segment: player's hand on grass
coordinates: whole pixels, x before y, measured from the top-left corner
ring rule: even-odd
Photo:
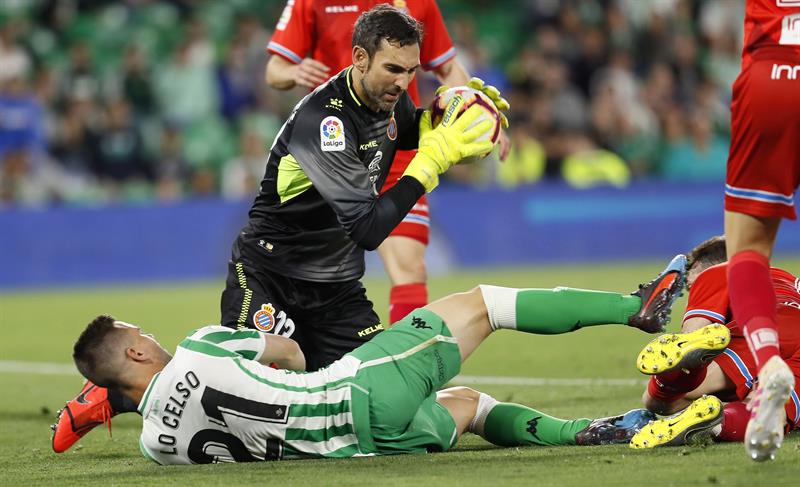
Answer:
[[[438,184],[438,176],[463,159],[488,153],[494,147],[490,140],[478,141],[477,139],[486,134],[493,126],[492,120],[484,120],[472,126],[483,115],[483,109],[479,106],[473,106],[458,115],[465,101],[463,97],[459,96],[453,98],[446,108],[441,123],[434,129],[431,124],[431,113],[426,110],[421,117],[419,127],[420,133],[418,151],[403,175],[414,177],[424,186],[426,192],[432,191]]]
[[[294,77],[296,85],[302,86],[311,89],[315,88],[329,79],[330,75],[330,68],[326,65],[310,58],[304,58],[301,63],[295,66],[296,71]]]

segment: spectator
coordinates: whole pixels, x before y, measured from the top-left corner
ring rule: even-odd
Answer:
[[[6,79],[0,87],[0,162],[10,153],[24,153],[24,160],[36,167],[44,154],[46,149],[44,135],[44,115],[41,105],[30,90],[24,78],[19,75]]]
[[[183,124],[213,116],[218,108],[216,88],[212,69],[208,66],[203,66],[193,63],[190,57],[191,46],[189,42],[182,42],[173,52],[172,61],[158,71],[156,79],[156,90],[162,115],[168,120],[172,122]]]
[[[25,50],[21,48],[17,41],[17,30],[11,22],[6,22],[5,25],[0,26],[0,88],[4,84],[14,79],[27,77],[31,66],[31,61],[30,57]]]
[[[160,144],[159,156],[155,165],[156,195],[160,201],[174,201],[183,196],[183,182],[189,178],[189,165],[183,156],[182,137],[178,128],[173,125],[168,125],[163,132]]]
[[[151,171],[144,156],[141,136],[132,119],[130,107],[126,101],[118,99],[108,103],[107,116],[107,121],[104,128],[96,135],[93,141],[93,166],[99,178],[120,184],[137,180],[150,179]]]
[[[93,63],[93,56],[90,48],[85,42],[78,42],[70,47],[69,60],[69,65],[61,80],[60,97],[64,104],[73,98],[84,98],[99,99],[101,88],[101,82],[99,74],[94,68]]]
[[[122,64],[122,70],[121,89],[123,97],[128,101],[138,116],[144,116],[152,114],[156,107],[155,98],[150,73],[144,53],[140,47],[136,45],[132,45],[127,48],[125,52]]]
[[[58,191],[59,187],[59,177],[52,171],[41,164],[37,168],[31,165],[29,153],[23,150],[13,150],[5,153],[0,161],[0,208],[12,204],[20,204],[28,206],[41,206],[61,199]]]
[[[513,188],[522,185],[536,183],[543,177],[546,165],[545,151],[541,143],[532,136],[532,128],[530,120],[520,116],[510,124],[510,133],[512,144],[508,159],[497,166],[497,181],[502,187]]]
[[[125,186],[133,179],[146,181],[147,191],[166,201],[196,194],[232,194],[228,184],[246,159],[244,139],[260,137],[261,153],[277,131],[274,121],[288,115],[295,101],[262,87],[261,78],[267,58],[263,50],[270,36],[262,24],[273,26],[282,8],[249,0],[226,3],[220,10],[234,25],[206,18],[197,3],[154,0],[129,2],[122,8],[112,2],[42,1],[13,3],[25,8],[0,7],[14,19],[0,24],[0,161],[12,160],[4,180],[7,201],[10,181],[39,181],[40,174],[60,174],[64,181],[77,181],[82,191],[15,191],[14,201],[71,201],[94,197],[94,170],[109,176],[109,146],[102,150],[97,141],[122,140],[135,132],[137,161],[113,176]],[[531,0],[510,10],[506,2],[475,4],[467,16],[456,1],[443,4],[464,64],[500,86],[507,80],[514,120],[524,119],[525,129],[509,131],[521,141],[516,161],[545,160],[543,178],[563,178],[562,166],[571,155],[602,149],[616,153],[636,178],[702,179],[715,177],[721,147],[729,133],[730,82],[739,69],[743,4],[729,0]],[[496,174],[482,174],[477,165],[456,168],[445,180],[467,184],[514,184],[535,179],[531,164],[496,165]],[[93,27],[104,26],[113,9],[118,27],[130,33],[130,44],[98,43],[98,39],[111,39]],[[128,110],[126,127],[111,128],[107,121]],[[24,93],[13,95],[2,87],[21,79]],[[247,120],[262,117],[262,128],[252,128]],[[127,109],[115,107],[117,98],[127,101]],[[236,140],[240,140],[239,154],[232,155]],[[47,150],[57,163],[49,167]],[[486,35],[498,31],[509,37]]]
[[[207,36],[207,29],[205,25],[199,17],[194,17],[189,21],[186,38],[188,63],[199,68],[209,68],[213,65],[215,58],[215,49],[212,43]]]
[[[92,116],[95,109],[92,100],[85,100],[73,99],[67,108],[67,112],[61,120],[51,146],[51,153],[65,170],[79,177],[90,178],[94,171],[93,163]]]
[[[229,46],[222,63],[217,70],[217,80],[221,114],[231,122],[235,121],[245,109],[256,104],[252,73],[248,70],[246,46],[240,42],[234,42]]]
[[[728,141],[713,132],[713,127],[709,116],[705,113],[695,110],[690,117],[688,136],[681,137],[676,141],[669,144],[661,169],[661,174],[666,180],[688,182],[714,181],[719,182],[725,179],[728,150]]]
[[[225,163],[221,183],[223,196],[230,199],[238,199],[252,196],[257,192],[259,183],[263,177],[266,166],[266,158],[264,152],[264,144],[262,138],[256,133],[252,131],[245,131],[240,137],[240,155]]]

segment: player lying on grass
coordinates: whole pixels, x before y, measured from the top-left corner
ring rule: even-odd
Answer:
[[[720,441],[743,441],[750,414],[747,404],[752,397],[757,377],[755,363],[739,323],[733,320],[727,291],[725,239],[721,237],[715,237],[700,244],[689,254],[687,272],[688,302],[681,333],[664,335],[654,340],[643,349],[637,360],[639,371],[653,375],[643,397],[646,408],[660,414],[682,413],[650,424],[632,439],[631,447],[640,448],[683,444],[706,437],[712,437]],[[777,309],[781,356],[790,367],[796,378],[800,378],[800,294],[797,287],[797,278],[784,270],[772,268],[770,272],[779,303]],[[790,400],[768,415],[779,423],[773,428],[778,431],[795,429],[800,422],[800,401],[796,389],[790,392]],[[765,390],[768,395],[775,391]]]
[[[139,447],[145,456],[161,464],[178,464],[268,460],[308,457],[345,457],[449,450],[461,434],[470,431],[499,446],[597,444],[625,442],[654,415],[640,409],[613,418],[561,420],[522,405],[499,402],[488,395],[461,386],[435,392],[458,374],[461,364],[492,331],[507,329],[539,334],[554,334],[606,323],[624,323],[652,331],[664,328],[671,306],[683,288],[686,257],[678,255],[658,277],[632,295],[562,288],[551,290],[480,286],[470,291],[448,296],[417,310],[327,368],[309,373],[274,369],[264,365],[273,362],[296,369],[304,368],[303,354],[292,339],[258,332],[213,326],[198,329],[180,343],[173,357],[150,335],[143,334],[139,328],[102,315],[89,324],[74,346],[74,360],[81,373],[97,385],[116,388],[138,405],[144,421]]]

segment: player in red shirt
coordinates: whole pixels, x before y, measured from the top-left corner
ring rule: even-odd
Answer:
[[[640,354],[637,363],[640,371],[653,375],[644,394],[643,401],[648,409],[659,414],[683,413],[656,422],[643,429],[631,442],[634,448],[650,448],[658,446],[683,444],[703,436],[713,436],[720,441],[743,441],[749,418],[746,401],[753,401],[753,390],[758,380],[755,360],[748,347],[742,327],[732,317],[728,290],[725,240],[721,237],[714,237],[699,245],[689,254],[687,266],[687,283],[689,297],[681,333],[661,336],[646,346]],[[780,334],[780,356],[789,364],[794,377],[800,378],[800,281],[788,272],[771,267],[770,274],[778,299],[776,324]],[[800,397],[797,390],[791,390],[787,401],[780,407],[786,411],[779,421],[782,428],[793,429],[800,426]],[[730,401],[722,407],[720,400]]]
[[[284,90],[298,86],[313,89],[352,63],[351,35],[358,15],[376,5],[388,3],[408,13],[424,25],[424,34],[419,58],[424,69],[433,72],[442,84],[450,86],[466,85],[470,76],[456,58],[456,52],[435,0],[396,0],[392,1],[368,0],[289,0],[279,20],[267,49],[272,55],[266,69],[266,82],[274,88]],[[423,196],[405,218],[381,245],[378,250],[393,286],[390,293],[390,322],[394,323],[413,310],[426,304],[428,298],[424,255],[429,237],[429,214],[427,197]],[[398,151],[382,189],[382,193],[391,188],[400,177],[414,155],[415,151]],[[502,131],[499,142],[501,161],[508,155],[510,142]],[[415,104],[420,107],[416,78],[409,87],[408,92]]]
[[[742,71],[733,86],[733,98],[731,106],[732,135],[725,191],[725,232],[730,260],[727,268],[731,306],[735,318],[742,326],[758,368],[759,390],[751,408],[751,420],[747,430],[745,448],[750,458],[760,461],[772,458],[783,437],[779,412],[795,384],[789,367],[780,357],[775,294],[770,277],[769,261],[782,218],[796,219],[794,192],[800,182],[800,57],[800,0],[747,0],[745,16],[745,42],[742,57]]]

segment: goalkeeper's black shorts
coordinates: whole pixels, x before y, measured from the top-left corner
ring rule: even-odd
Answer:
[[[312,282],[279,275],[241,261],[229,262],[225,289],[221,298],[221,325],[233,328],[249,328],[290,337],[298,342],[306,357],[307,370],[312,371],[328,365],[367,341],[383,328],[361,282],[357,280],[341,282]]]

